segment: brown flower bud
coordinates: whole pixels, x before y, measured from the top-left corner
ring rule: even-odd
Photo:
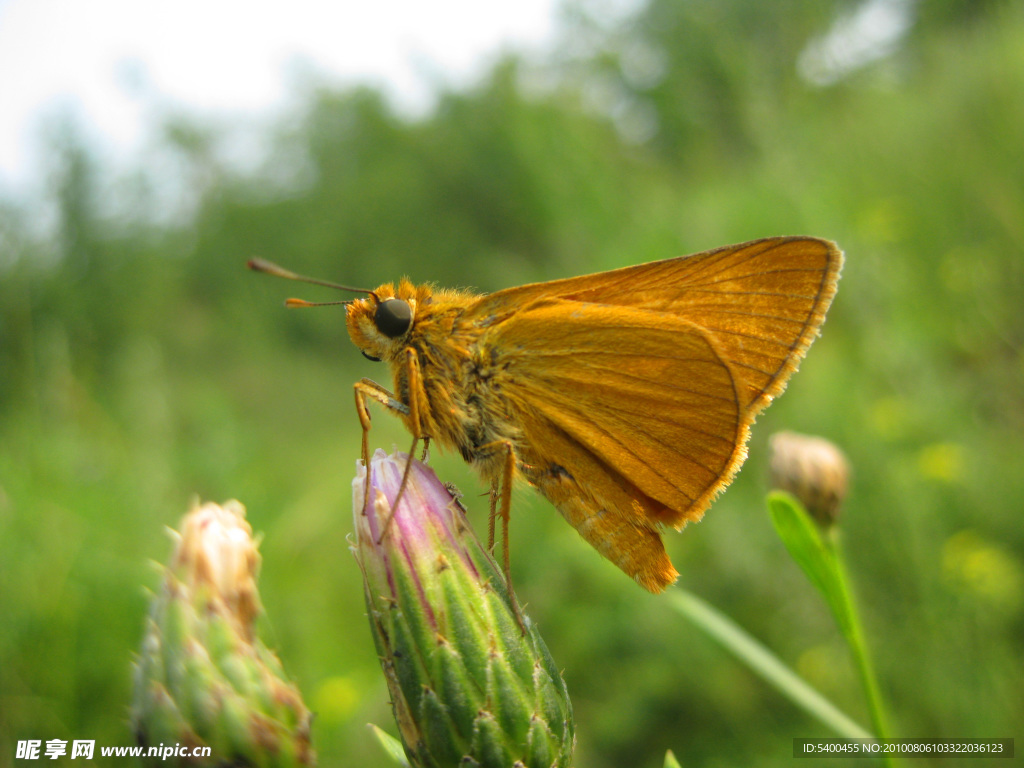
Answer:
[[[771,459],[770,460],[771,486],[792,493],[822,526],[829,527],[837,520],[841,504],[847,493],[850,473],[849,463],[841,450],[831,442],[823,438],[790,432],[778,432],[770,438]]]

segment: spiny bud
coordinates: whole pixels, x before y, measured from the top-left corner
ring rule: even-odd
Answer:
[[[162,588],[153,600],[140,655],[136,664],[132,723],[140,745],[158,750],[146,765],[273,766],[308,766],[316,763],[309,741],[310,716],[296,687],[287,680],[278,659],[255,634],[255,622],[261,610],[256,583],[260,559],[242,504],[231,500],[222,506],[210,503],[195,508],[184,517],[170,564],[164,571]],[[209,747],[209,757],[198,762],[192,758],[194,748]]]
[[[460,506],[428,467],[414,460],[397,508],[393,508],[409,458],[403,453],[388,456],[378,449],[367,468],[360,466],[353,484],[356,543],[355,552],[363,572],[369,618],[406,754],[412,765],[421,768],[451,768],[457,766],[550,768],[568,766],[574,745],[574,727],[567,689],[539,633],[514,603],[500,570],[469,528]],[[369,471],[369,500],[363,499]]]

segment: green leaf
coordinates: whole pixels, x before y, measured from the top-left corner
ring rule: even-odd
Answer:
[[[853,599],[851,587],[846,576],[837,539],[823,539],[817,526],[811,517],[796,499],[785,492],[774,491],[767,496],[769,512],[776,530],[792,556],[815,586],[822,592],[849,647],[863,685],[876,736],[886,737],[888,733],[884,708]],[[885,761],[891,765],[891,757],[886,756]]]
[[[377,726],[369,723],[369,727],[385,751],[396,763],[404,768],[410,768],[410,765],[405,755],[404,749],[400,741]]]
[[[680,764],[671,750],[667,750],[664,764],[664,768],[681,768]]]
[[[824,541],[817,525],[810,515],[792,495],[781,491],[772,491],[767,498],[769,513],[776,531],[792,557],[815,587],[822,593],[845,635],[849,636],[849,619],[843,603],[843,591],[839,582],[840,578],[834,552]]]

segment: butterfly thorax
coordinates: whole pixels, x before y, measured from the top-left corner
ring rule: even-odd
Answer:
[[[495,446],[508,440],[517,446],[520,437],[512,410],[501,393],[507,377],[507,366],[496,347],[488,343],[484,326],[465,320],[466,310],[481,297],[465,290],[435,290],[431,285],[417,285],[403,279],[395,290],[391,283],[377,287],[372,298],[356,300],[347,309],[347,324],[350,336],[365,356],[388,363],[392,373],[394,398],[408,407],[415,395],[419,420],[419,433],[446,448],[455,449],[486,478],[494,478],[502,459]],[[412,322],[407,332],[393,339],[382,332],[375,320],[378,303],[400,298],[412,309]],[[402,415],[408,428],[414,432],[411,413]],[[415,370],[411,369],[407,350],[414,351]]]

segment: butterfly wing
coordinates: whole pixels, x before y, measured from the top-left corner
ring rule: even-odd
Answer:
[[[658,531],[660,524],[680,525],[698,518],[742,462],[747,429],[734,376],[711,335],[688,320],[641,309],[544,298],[511,315],[486,333],[487,347],[502,351],[499,363],[505,371],[501,393],[517,416],[522,437],[518,456],[523,473],[597,549],[650,590],[658,592],[674,580],[676,574],[664,551]]]
[[[483,332],[491,349],[507,352],[508,383],[503,392],[521,423],[520,468],[594,547],[651,591],[661,591],[677,574],[666,556],[658,531],[660,523],[677,526],[700,517],[716,493],[726,486],[744,459],[747,434],[754,417],[782,390],[819,330],[836,289],[843,256],[833,243],[804,236],[759,240],[687,256],[585,276],[512,288],[481,298],[463,317]]]
[[[835,243],[809,237],[781,237],[753,241],[686,256],[584,276],[512,288],[486,296],[471,311],[476,323],[500,323],[517,310],[546,296],[614,306],[635,307],[691,321],[709,333],[737,376],[740,401],[750,421],[782,390],[818,332],[835,292],[843,258]]]

